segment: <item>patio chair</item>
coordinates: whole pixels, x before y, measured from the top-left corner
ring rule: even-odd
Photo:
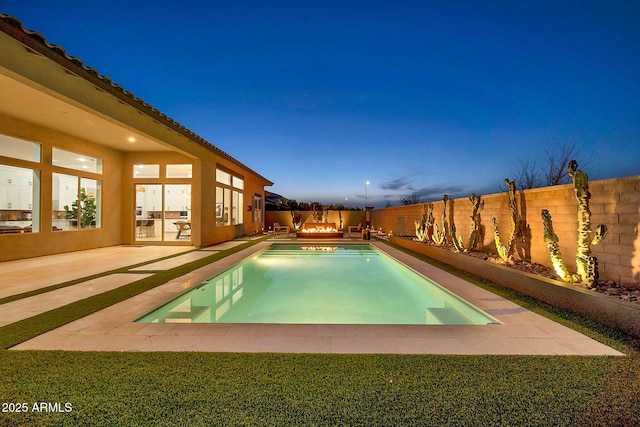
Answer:
[[[189,238],[190,236],[190,232],[191,226],[190,222],[184,221],[177,221],[173,223],[177,226],[178,232],[176,238],[177,240],[181,237],[185,237]],[[185,233],[184,235],[182,234]]]
[[[288,236],[290,231],[290,227],[281,225],[277,222],[274,222],[273,227],[274,237],[276,237],[278,232],[278,231],[283,230],[285,231],[285,235]]]
[[[146,220],[148,221],[144,221],[141,225],[141,234],[143,233],[142,229],[144,229],[144,233],[145,233],[147,237],[151,237],[155,236],[155,221],[151,220]]]
[[[356,226],[348,226],[348,234],[350,238],[352,233],[353,232],[361,232],[362,230],[362,224],[361,222]]]

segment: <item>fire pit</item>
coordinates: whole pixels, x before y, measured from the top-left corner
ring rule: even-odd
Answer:
[[[296,232],[296,238],[343,238],[343,232],[339,231],[336,227],[336,223],[303,223],[301,229]]]

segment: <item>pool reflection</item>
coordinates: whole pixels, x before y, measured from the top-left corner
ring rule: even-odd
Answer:
[[[138,320],[142,322],[187,323],[274,323],[297,324],[441,324],[454,325],[495,323],[494,319],[430,280],[368,245],[317,245],[318,249],[309,250],[310,245],[275,245],[235,265]]]

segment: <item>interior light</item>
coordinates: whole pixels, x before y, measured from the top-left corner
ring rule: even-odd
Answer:
[[[133,137],[129,137],[128,140],[128,141],[132,143],[136,141],[137,140]]]

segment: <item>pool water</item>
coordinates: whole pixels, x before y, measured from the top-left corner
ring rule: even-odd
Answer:
[[[450,292],[368,244],[313,245],[295,244],[273,244],[268,248],[228,269],[141,318],[138,322],[233,323],[348,324],[422,324],[475,325],[497,323],[494,319]]]

